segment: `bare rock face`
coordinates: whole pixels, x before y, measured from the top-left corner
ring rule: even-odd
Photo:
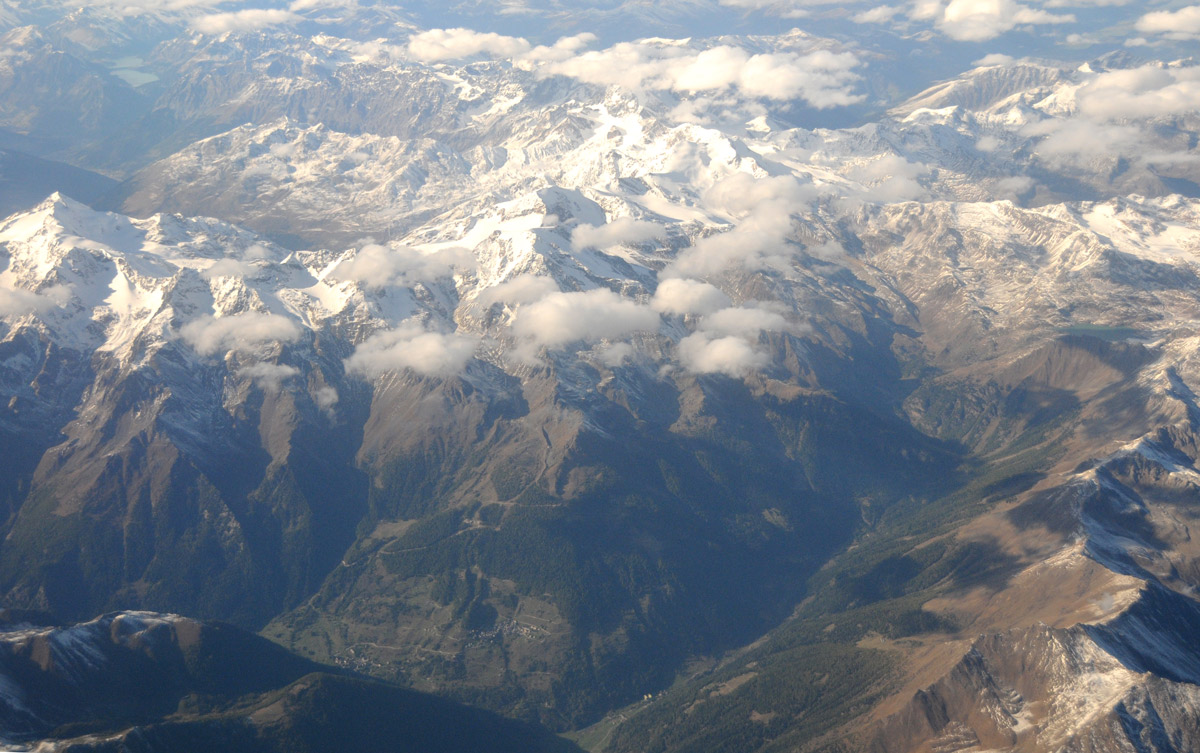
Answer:
[[[44,737],[101,750],[213,748],[235,750],[356,748],[320,735],[415,696],[341,675],[296,676],[312,659],[573,731],[599,751],[1091,751],[1196,749],[1200,553],[1191,536],[1200,476],[1197,338],[1200,237],[1195,110],[1176,103],[1114,116],[1105,93],[1133,78],[1170,93],[1195,83],[1192,63],[1011,61],[977,66],[851,128],[796,128],[804,113],[743,82],[697,91],[667,75],[715,53],[857,82],[862,49],[804,34],[642,41],[617,52],[663,63],[646,87],[614,85],[610,73],[555,65],[576,49],[504,42],[519,54],[421,60],[408,15],[377,7],[288,11],[282,26],[205,34],[190,15],[143,21],[137,57],[117,62],[98,31],[102,8],[0,38],[0,125],[24,148],[124,178],[101,212],[60,194],[0,221],[0,603],[74,622],[113,612],[81,627],[11,633],[12,683],[0,724],[29,741]],[[303,653],[275,683],[206,695],[189,652],[226,629],[140,610],[228,620]],[[72,686],[75,668],[93,678],[146,674],[162,693],[104,695],[102,679]],[[72,706],[120,723],[77,729]],[[314,732],[303,719],[326,707],[331,725]]]
[[[916,694],[908,707],[881,724],[870,749],[884,751],[989,749],[1020,751],[1064,750],[1092,752],[1132,748],[1153,751],[1188,750],[1197,743],[1200,730],[1195,715],[1198,699],[1196,663],[1191,647],[1200,623],[1194,602],[1170,592],[1150,589],[1121,615],[1106,623],[1055,629],[1044,625],[980,637],[947,676]]]

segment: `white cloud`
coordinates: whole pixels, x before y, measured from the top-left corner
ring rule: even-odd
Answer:
[[[1013,56],[1001,53],[991,53],[973,62],[972,65],[976,67],[1007,66],[1017,61]]]
[[[495,303],[500,302],[516,305],[538,301],[553,293],[561,292],[557,283],[553,278],[526,273],[518,276],[494,286],[485,289],[479,294],[478,299],[482,304],[490,306]]]
[[[779,100],[802,99],[818,109],[859,103],[865,97],[852,91],[861,77],[854,71],[861,63],[853,53],[819,50],[804,54],[787,52],[752,54],[738,47],[723,45],[699,51],[684,45],[651,40],[621,43],[607,49],[584,51],[597,38],[590,32],[560,39],[552,45],[535,47],[524,38],[457,28],[431,30],[414,35],[407,44],[409,58],[424,62],[440,62],[486,55],[512,59],[517,65],[545,76],[561,75],[596,85],[617,85],[632,90],[665,90],[697,94],[736,90],[744,95]]]
[[[643,42],[625,42],[603,50],[587,51],[567,59],[545,62],[537,70],[542,75],[560,75],[599,85],[617,85],[632,90],[664,90],[694,93],[736,90],[748,96],[782,100],[802,99],[818,109],[857,103],[864,97],[852,92],[860,77],[854,70],[861,63],[853,53],[820,50],[805,54],[790,53],[750,54],[738,47],[720,46],[701,51],[682,46]]]
[[[1181,40],[1200,39],[1200,5],[1195,5],[1182,8],[1175,11],[1161,11],[1153,12],[1143,15],[1137,22],[1136,27],[1138,31],[1147,34],[1159,34],[1171,39]]]
[[[540,63],[561,61],[573,57],[597,39],[593,33],[583,33],[561,38],[551,45],[533,46],[527,39],[461,28],[427,30],[411,37],[406,48],[410,59],[431,63],[465,59],[481,55],[512,59],[528,66]]]
[[[413,59],[424,62],[439,62],[466,58],[481,54],[486,54],[512,58],[522,55],[531,51],[531,44],[525,39],[488,32],[478,32],[463,28],[434,29],[417,34],[410,38],[408,45],[408,53]]]
[[[1056,14],[1022,5],[1014,0],[951,0],[942,11],[936,22],[938,29],[952,38],[963,41],[985,41],[994,38],[1019,26],[1072,23],[1076,18],[1069,14]]]
[[[625,244],[640,244],[652,240],[661,239],[666,236],[665,228],[656,223],[625,217],[621,217],[600,226],[581,224],[574,229],[571,236],[572,247],[577,250],[588,248],[604,249]]]
[[[209,7],[224,4],[228,0],[83,0],[72,3],[73,7],[86,7],[99,8],[118,11],[125,17],[134,17],[146,14],[185,14],[196,9]]]
[[[213,35],[239,31],[252,31],[270,26],[293,23],[303,19],[302,17],[288,10],[276,9],[245,9],[237,11],[225,12],[207,15],[192,20],[191,27],[198,32]]]
[[[784,17],[793,18],[800,18],[809,14],[804,8],[795,7],[795,3],[782,0],[719,0],[719,5],[751,11],[764,11]]]
[[[257,386],[266,391],[277,392],[282,385],[283,381],[300,373],[299,369],[288,365],[265,362],[259,362],[237,370],[238,375],[252,379]]]
[[[593,348],[592,352],[600,363],[609,368],[615,368],[621,365],[627,360],[633,357],[636,352],[632,344],[628,343],[620,342],[601,347]]]
[[[788,331],[796,329],[770,303],[736,307],[728,307],[711,312],[702,318],[697,331],[678,342],[677,354],[681,366],[694,373],[719,373],[734,377],[741,377],[752,371],[767,366],[770,361],[769,355],[758,347],[758,340],[762,331]]]
[[[784,331],[789,328],[788,322],[779,312],[763,306],[742,306],[725,308],[705,316],[701,323],[700,330],[713,335],[755,337],[763,330]]]
[[[70,287],[63,285],[56,285],[38,293],[18,288],[10,288],[0,287],[0,316],[19,316],[44,313],[52,308],[65,305],[72,297]]]
[[[666,275],[685,276],[711,276],[735,265],[746,269],[781,269],[789,264],[795,251],[787,242],[792,226],[791,211],[773,202],[768,202],[750,215],[731,230],[702,238],[680,254],[665,271]]]
[[[376,333],[357,346],[353,354],[344,360],[347,373],[373,378],[387,372],[407,369],[424,376],[445,377],[460,373],[472,358],[479,343],[477,338],[455,334],[449,334],[427,331],[418,319],[408,319],[394,329]]]
[[[314,395],[315,401],[318,408],[329,415],[333,415],[333,410],[340,398],[337,390],[332,386],[325,385],[319,388]]]
[[[663,313],[684,315],[705,314],[713,312],[731,305],[731,301],[727,295],[718,288],[706,282],[683,278],[670,278],[660,282],[651,302],[652,308]]]
[[[1027,176],[1012,176],[997,181],[995,188],[995,193],[999,198],[1010,199],[1016,199],[1034,189],[1037,183],[1031,178]]]
[[[837,263],[842,262],[846,259],[847,253],[846,249],[838,242],[834,240],[828,240],[820,244],[807,246],[804,250],[806,254],[813,258],[829,263]]]
[[[1139,150],[1145,136],[1143,130],[1137,126],[1101,123],[1082,118],[1042,120],[1023,129],[1024,134],[1031,137],[1044,136],[1037,144],[1036,152],[1053,164],[1069,164],[1081,159],[1110,158],[1130,154]]]
[[[860,12],[853,16],[852,19],[855,23],[864,24],[885,24],[891,22],[898,14],[902,12],[902,8],[897,6],[888,6],[884,5]]]
[[[289,6],[289,10],[299,13],[304,11],[313,10],[326,10],[334,8],[359,8],[358,0],[293,0]]]
[[[732,174],[716,183],[704,192],[703,199],[705,206],[712,210],[734,217],[745,216],[769,203],[785,205],[793,211],[801,205],[812,201],[817,195],[816,189],[810,184],[803,184],[792,176],[780,176],[764,178],[757,178],[747,173],[739,172]]]
[[[940,17],[944,10],[945,0],[913,0],[908,15],[910,19],[920,21],[935,21]]]
[[[792,230],[792,215],[818,195],[815,188],[786,176],[757,179],[747,173],[735,173],[713,185],[703,196],[705,207],[738,220],[731,230],[701,238],[680,254],[664,272],[664,276],[689,276],[706,277],[733,266],[740,266],[747,269],[782,268],[789,264],[796,250],[786,242]]]
[[[993,152],[1001,147],[1003,143],[998,137],[990,135],[983,135],[975,142],[975,148],[980,151],[987,153]]]
[[[520,61],[531,62],[551,62],[569,59],[596,41],[596,34],[584,33],[561,38],[550,46],[537,46],[518,58]]]
[[[804,18],[810,15],[810,8],[840,4],[848,4],[858,2],[862,0],[719,0],[719,4],[723,6],[742,9],[750,11],[759,11],[786,18]]]
[[[725,89],[738,82],[741,77],[741,71],[747,64],[750,57],[747,52],[739,48],[728,46],[719,46],[699,52],[695,56],[681,57],[677,68],[671,74],[670,88],[678,90],[697,92]]]
[[[930,169],[925,165],[910,162],[903,157],[896,155],[885,155],[849,170],[845,174],[866,186],[866,198],[871,201],[887,203],[893,203],[921,199],[927,197],[927,192],[918,179],[928,174]]]
[[[601,288],[580,292],[558,292],[520,308],[512,325],[512,332],[516,337],[536,346],[559,347],[578,340],[609,339],[620,337],[633,332],[657,330],[660,323],[659,315],[652,309],[621,296],[607,289]]]
[[[204,316],[189,323],[180,329],[180,337],[192,346],[199,355],[206,356],[213,355],[223,351],[252,348],[275,342],[291,342],[299,339],[301,332],[300,326],[287,317],[259,312],[247,312],[241,314],[220,317]]]
[[[366,287],[376,289],[396,284],[410,285],[423,281],[430,281],[451,275],[455,269],[474,269],[475,259],[471,252],[462,248],[452,248],[429,253],[404,246],[389,247],[376,244],[368,244],[351,254],[337,265],[329,274],[330,279],[341,281],[354,281]]]
[[[212,279],[222,277],[249,277],[257,274],[257,267],[247,262],[229,257],[225,257],[216,261],[200,273],[205,279]]]
[[[769,364],[769,357],[764,353],[756,349],[744,338],[735,336],[713,338],[702,332],[697,332],[681,340],[678,345],[678,354],[681,365],[689,371],[702,374],[711,373],[720,373],[732,377],[741,377],[756,369],[764,367]]]
[[[1037,154],[1053,165],[1087,165],[1096,161],[1107,162],[1120,156],[1142,164],[1179,163],[1193,158],[1183,146],[1154,141],[1153,130],[1144,122],[1152,119],[1191,116],[1200,111],[1200,67],[1148,64],[1137,68],[1107,71],[1090,76],[1078,89],[1075,96],[1076,112],[1071,117],[1049,118],[1029,124],[1019,131],[1025,136],[1036,139]]]
[[[1144,118],[1164,117],[1200,111],[1200,66],[1169,68],[1153,65],[1146,65],[1139,68],[1104,72],[1084,84],[1077,96],[1079,110],[1085,115],[1098,119],[1117,120],[1131,117]]]

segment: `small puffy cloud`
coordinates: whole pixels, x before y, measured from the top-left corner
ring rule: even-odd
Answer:
[[[319,388],[314,395],[314,399],[316,404],[319,409],[328,414],[332,414],[334,408],[339,401],[339,394],[335,387],[326,385]]]
[[[525,39],[456,28],[431,30],[414,35],[408,42],[408,56],[422,62],[438,62],[463,59],[483,54],[513,59],[519,66],[535,71],[542,76],[562,75],[597,85],[618,85],[633,90],[661,90],[702,93],[736,90],[748,96],[780,100],[802,99],[818,109],[859,103],[865,97],[852,92],[860,77],[855,70],[861,63],[853,53],[819,50],[805,54],[787,52],[752,54],[738,47],[724,45],[700,51],[685,46],[647,41],[621,43],[603,50],[584,51],[597,38],[591,33],[562,38],[552,45],[534,47]]]
[[[478,338],[429,331],[416,319],[408,319],[394,329],[376,333],[357,346],[353,354],[343,361],[347,373],[373,379],[387,372],[408,369],[423,376],[446,377],[460,373],[472,358],[478,345]]]
[[[282,382],[300,373],[298,369],[289,365],[264,362],[258,362],[242,368],[237,371],[237,375],[252,379],[257,386],[266,391],[276,392],[282,387]]]
[[[589,32],[561,38],[551,45],[534,46],[524,38],[507,36],[489,32],[480,32],[463,28],[429,30],[410,37],[406,50],[409,58],[423,62],[433,63],[464,59],[482,55],[509,58],[526,67],[542,63],[555,62],[569,59],[596,41],[597,37]]]
[[[600,226],[581,224],[574,229],[571,236],[572,247],[577,250],[588,248],[604,249],[619,245],[644,243],[651,240],[661,239],[666,236],[665,228],[656,223],[626,217],[622,217]]]
[[[719,4],[723,6],[751,11],[762,11],[787,18],[801,18],[808,15],[808,11],[802,7],[797,7],[798,3],[781,0],[719,0]]]
[[[848,170],[846,174],[866,187],[866,198],[871,201],[886,203],[902,202],[924,198],[928,194],[918,179],[928,174],[929,168],[923,164],[913,163],[898,155],[886,155]]]
[[[202,276],[207,279],[213,279],[221,277],[251,277],[258,271],[253,265],[242,260],[226,257],[216,261],[201,272]]]
[[[945,0],[913,0],[908,12],[909,19],[920,21],[935,21],[940,17],[944,10]]]
[[[1032,25],[1074,23],[1075,17],[1069,14],[1056,14],[1022,5],[1014,0],[951,0],[942,11],[936,22],[938,29],[951,38],[963,41],[985,41],[994,38],[1019,26]]]
[[[275,342],[291,342],[300,338],[301,328],[295,321],[283,316],[257,312],[248,312],[240,314],[220,317],[205,316],[190,322],[180,329],[180,337],[193,347],[198,354],[205,356],[241,349],[248,349]]]
[[[376,289],[396,284],[410,285],[423,281],[430,281],[451,275],[455,268],[473,268],[475,264],[474,256],[467,249],[453,248],[427,253],[404,246],[389,247],[376,244],[368,244],[341,261],[329,274],[330,279],[341,281],[354,281],[366,287]]]
[[[1185,40],[1200,39],[1200,5],[1193,5],[1173,11],[1158,11],[1145,14],[1136,23],[1137,30],[1143,34],[1162,35],[1174,40]]]
[[[49,301],[33,292],[18,288],[0,288],[0,315],[7,316],[19,316],[44,310]]]
[[[806,246],[804,250],[807,255],[818,260],[829,263],[839,263],[845,261],[847,254],[846,249],[838,242],[834,240],[828,240],[822,243],[814,245]]]
[[[1052,164],[1075,164],[1123,157],[1142,163],[1186,160],[1189,156],[1168,146],[1153,147],[1153,131],[1138,120],[1190,116],[1200,111],[1200,67],[1148,64],[1135,68],[1106,71],[1089,76],[1076,91],[1076,111],[1072,117],[1049,118],[1026,125],[1021,131],[1022,135],[1037,139],[1036,152]]]
[[[517,305],[538,301],[554,293],[561,292],[553,278],[526,273],[518,276],[494,286],[483,290],[479,295],[478,300],[485,305],[489,305],[499,302]]]
[[[191,27],[196,31],[206,34],[217,35],[229,32],[252,31],[276,25],[293,23],[302,20],[300,16],[288,10],[276,9],[245,9],[219,13],[202,16],[192,20]]]
[[[796,250],[788,246],[787,240],[792,228],[792,214],[817,195],[814,187],[787,176],[756,179],[747,173],[735,173],[713,185],[702,197],[706,208],[737,219],[737,224],[729,231],[703,237],[679,255],[665,272],[667,276],[710,276],[735,265],[748,269],[779,268],[789,263]]]
[[[610,344],[604,347],[593,348],[592,352],[599,362],[603,365],[609,368],[615,368],[621,365],[627,360],[633,357],[636,352],[632,344],[623,342]]]
[[[769,355],[757,347],[759,337],[762,331],[786,331],[793,329],[786,319],[769,305],[762,304],[753,306],[728,307],[713,312],[703,317],[696,332],[679,341],[677,352],[680,365],[694,373],[719,373],[734,377],[741,377],[752,371],[767,366],[770,361]]]
[[[792,228],[791,211],[770,202],[755,211],[729,231],[704,237],[682,252],[663,273],[668,276],[710,276],[732,267],[739,267],[750,270],[783,268],[789,264],[796,250],[788,244],[788,237]]]
[[[703,332],[697,332],[681,340],[678,345],[678,355],[680,363],[686,370],[699,374],[718,373],[733,377],[742,377],[756,369],[764,367],[769,364],[769,356],[755,348],[743,337],[731,336],[714,338]]]
[[[408,53],[413,59],[424,62],[438,62],[467,58],[482,54],[486,54],[509,58],[523,55],[531,50],[531,44],[525,39],[488,32],[478,32],[463,28],[435,29],[417,34],[410,38],[408,45]]]
[[[864,24],[885,24],[891,22],[898,14],[902,12],[902,8],[897,6],[888,6],[884,5],[860,12],[853,16],[852,19],[855,23]]]
[[[976,67],[981,67],[1004,66],[1010,65],[1017,60],[1013,56],[1001,53],[991,53],[973,62],[972,65]]]
[[[270,249],[260,243],[253,243],[244,250],[243,257],[247,260],[253,261],[256,260],[268,260],[272,255]]]
[[[62,306],[71,300],[72,295],[69,287],[64,285],[56,285],[38,293],[19,288],[12,288],[0,287],[0,316],[21,316],[29,314],[41,314],[53,308]]]
[[[998,137],[990,135],[984,135],[977,140],[974,147],[979,151],[987,153],[994,152],[1004,144]]]
[[[1031,178],[1027,176],[1012,176],[997,181],[995,188],[995,192],[998,197],[1004,199],[1016,199],[1023,195],[1028,193],[1036,187],[1036,182]]]
[[[176,20],[189,18],[199,11],[226,4],[228,0],[75,0],[71,3],[70,8],[96,8],[120,14],[120,18],[134,18],[147,15],[157,16],[159,20],[166,19]]]
[[[560,347],[574,341],[617,338],[633,332],[657,330],[660,323],[659,315],[652,309],[621,296],[607,289],[600,288],[581,292],[558,292],[519,308],[511,329],[515,336],[537,346]]]
[[[580,34],[561,38],[552,45],[535,47],[520,57],[518,61],[527,63],[546,62],[554,62],[568,59],[577,54],[596,41],[597,38],[595,34],[585,32]]]
[[[1081,113],[1092,118],[1107,120],[1117,120],[1132,117],[1147,118],[1172,116],[1200,110],[1200,66],[1171,68],[1155,65],[1147,65],[1138,68],[1103,72],[1085,83],[1077,95],[1078,106]]]
[[[787,53],[751,54],[738,47],[720,46],[701,51],[678,45],[666,45],[649,42],[625,42],[603,50],[588,51],[563,60],[543,62],[537,69],[540,75],[560,75],[599,85],[616,85],[633,90],[652,90],[700,93],[736,90],[748,96],[780,100],[801,99],[819,109],[858,103],[865,97],[853,91],[860,77],[855,70],[861,63],[853,53],[820,50],[805,54]]]
[[[355,8],[359,7],[357,0],[293,0],[289,6],[289,10],[298,13],[313,10],[327,10],[335,8]]]
[[[1037,154],[1054,164],[1070,164],[1080,159],[1109,158],[1131,154],[1139,150],[1145,138],[1144,130],[1135,126],[1097,122],[1084,118],[1051,119],[1031,124],[1021,131],[1026,135],[1032,137],[1042,136],[1036,147]]]
[[[749,307],[729,307],[714,312],[704,317],[701,324],[701,330],[712,335],[755,337],[763,330],[782,331],[789,329],[788,321],[778,312],[765,307]]]
[[[716,183],[704,193],[703,200],[706,207],[730,216],[738,217],[745,216],[766,205],[785,205],[792,211],[816,197],[816,189],[810,184],[803,184],[792,176],[780,176],[764,178],[756,178],[748,173],[737,172]]]
[[[718,288],[706,282],[683,278],[672,278],[661,281],[651,302],[651,307],[662,313],[685,315],[707,314],[732,305],[729,297]]]

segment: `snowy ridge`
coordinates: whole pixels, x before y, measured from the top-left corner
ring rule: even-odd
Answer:
[[[1031,489],[995,492],[999,558],[1022,562],[1026,580],[1083,570],[1099,584],[1054,628],[1015,616],[971,643],[959,663],[900,714],[907,738],[940,750],[1086,750],[1120,749],[1134,737],[1102,735],[1158,720],[1169,736],[1196,719],[1198,668],[1189,655],[1198,569],[1183,501],[1200,491],[1196,429],[1200,424],[1200,278],[1199,65],[1107,59],[1084,65],[994,58],[864,123],[853,115],[883,108],[878,71],[862,48],[804,33],[641,39],[611,46],[586,34],[543,43],[463,28],[423,29],[387,9],[310,9],[147,11],[138,57],[109,60],[107,11],[73,13],[52,30],[8,32],[0,126],[27,137],[64,117],[43,102],[45,60],[61,61],[66,111],[101,114],[63,126],[58,157],[130,177],[105,213],[58,195],[0,222],[0,399],[14,459],[0,496],[34,490],[10,514],[12,548],[39,566],[13,567],[5,598],[34,606],[51,599],[42,575],[77,550],[124,568],[79,587],[97,605],[195,599],[192,578],[221,581],[219,607],[299,641],[296,625],[333,625],[321,652],[467,693],[495,690],[395,659],[432,651],[504,678],[517,676],[530,707],[561,715],[580,700],[545,682],[561,667],[644,662],[630,649],[674,640],[660,626],[702,606],[677,578],[668,529],[698,526],[720,551],[767,557],[800,550],[810,503],[873,527],[904,473],[970,459],[1002,467],[1016,453],[1043,454]],[[531,534],[525,508],[567,519],[595,501],[587,514],[630,533],[630,562],[656,562],[662,579],[625,595],[614,631],[576,642],[566,603],[475,561],[413,565],[427,548]],[[136,647],[176,619],[126,613],[70,629],[12,632],[8,638],[70,682],[106,668],[111,646]],[[709,497],[705,485],[725,486],[721,464],[754,474],[758,456],[787,468],[752,494]],[[515,672],[532,630],[516,629],[518,607],[535,610],[562,641]],[[812,461],[825,452],[823,427],[863,471],[845,484]],[[627,481],[657,487],[661,500],[608,519]],[[664,464],[641,475],[634,452],[670,446],[700,485]],[[658,667],[597,701],[615,708],[679,667]],[[42,713],[0,672],[0,694],[12,719]],[[431,596],[461,571],[472,596],[467,612]],[[186,569],[215,552],[213,572]],[[497,627],[482,643],[474,618]],[[662,23],[681,6],[647,12]],[[813,114],[854,107],[842,120]]]

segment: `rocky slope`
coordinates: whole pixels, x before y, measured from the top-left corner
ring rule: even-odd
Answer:
[[[0,735],[7,747],[20,749],[33,740],[38,751],[196,751],[218,749],[236,751],[327,750],[332,743],[379,751],[451,751],[469,749],[570,751],[573,747],[545,731],[385,684],[358,678],[292,655],[269,642],[228,625],[203,623],[172,615],[123,611],[70,627],[36,627],[26,622],[8,622],[0,636]]]
[[[173,35],[138,58],[158,79],[134,87],[136,123],[87,136],[81,160],[130,176],[102,213],[59,195],[0,223],[0,409],[3,603],[78,621],[109,610],[149,609],[231,620],[317,659],[570,730],[594,750],[1029,750],[1186,749],[1195,736],[1195,561],[1189,530],[1196,475],[1195,329],[1200,245],[1193,65],[1107,57],[1087,64],[989,60],[853,128],[797,127],[807,111],[864,101],[863,49],[802,33],[599,45],[570,37],[555,47],[455,30],[423,33],[399,19],[380,19],[383,41],[291,28]],[[89,102],[105,102],[110,79],[70,64]],[[68,42],[18,29],[9,36],[44,57]],[[771,65],[774,76],[707,77],[702,74]],[[613,55],[646,74],[629,85]],[[27,72],[9,89],[35,91]]]

